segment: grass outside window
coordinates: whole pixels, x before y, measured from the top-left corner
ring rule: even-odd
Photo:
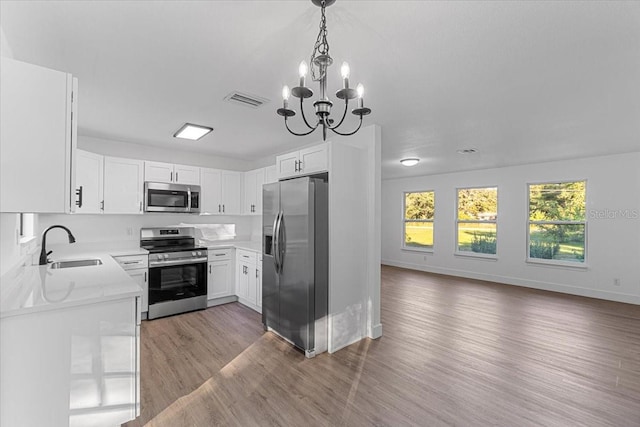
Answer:
[[[432,251],[434,246],[434,237],[435,195],[433,191],[423,191],[421,192],[408,192],[404,193],[404,215],[403,219],[404,225],[403,249],[415,250]]]

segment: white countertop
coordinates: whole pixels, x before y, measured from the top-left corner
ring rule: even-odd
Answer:
[[[261,245],[262,246],[261,242],[257,241],[236,241],[232,240],[212,241],[202,240],[202,238],[199,242],[200,245],[205,246],[209,249],[230,248],[243,249],[261,253],[262,251]]]
[[[142,295],[142,290],[136,283],[106,251],[82,251],[67,252],[64,256],[52,254],[54,261],[70,259],[101,258],[103,265],[77,267],[62,269],[52,269],[48,266],[29,265],[16,269],[9,275],[2,276],[2,282],[0,304],[0,318],[36,312],[58,309]]]

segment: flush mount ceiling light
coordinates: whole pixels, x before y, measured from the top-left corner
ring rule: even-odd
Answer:
[[[400,160],[400,163],[405,166],[410,167],[415,165],[421,161],[417,158],[407,158]]]
[[[189,123],[185,123],[173,136],[177,138],[187,139],[192,140],[198,140],[213,130],[213,128],[208,127]]]
[[[310,60],[311,80],[319,82],[319,99],[313,103],[317,120],[314,125],[309,124],[304,112],[303,105],[304,99],[313,97],[313,91],[305,86],[305,79],[309,68],[304,60],[299,67],[300,85],[291,89],[285,85],[282,90],[283,102],[283,108],[277,109],[277,114],[284,117],[285,125],[288,131],[294,135],[299,136],[309,135],[321,125],[322,129],[323,140],[326,140],[327,129],[341,136],[353,135],[361,128],[363,116],[370,114],[371,110],[363,106],[364,87],[360,83],[355,90],[349,87],[349,79],[350,71],[349,66],[345,61],[342,65],[341,70],[343,81],[343,88],[336,92],[336,97],[344,101],[344,111],[338,123],[334,125],[334,119],[330,118],[332,103],[327,96],[327,68],[334,62],[329,53],[329,45],[327,39],[327,32],[325,12],[325,8],[333,4],[336,0],[311,0],[314,5],[321,7],[321,13],[320,30]],[[288,102],[290,95],[300,99],[300,110],[304,124],[308,127],[308,131],[300,133],[290,130],[287,119],[297,114],[294,110],[288,108]],[[343,133],[337,130],[343,123],[347,113],[349,101],[358,97],[358,106],[351,112],[360,118],[358,127],[353,132]]]

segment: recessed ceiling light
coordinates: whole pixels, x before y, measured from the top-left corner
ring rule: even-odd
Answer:
[[[400,163],[405,166],[409,166],[408,167],[416,165],[420,160],[417,158],[406,158],[401,160],[400,159]]]
[[[470,154],[477,153],[478,150],[474,148],[467,148],[465,149],[461,149],[457,150],[457,153],[460,154]]]
[[[179,138],[193,140],[198,140],[213,130],[213,128],[187,123],[186,123],[172,136]]]

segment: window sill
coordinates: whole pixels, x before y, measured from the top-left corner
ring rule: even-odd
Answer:
[[[456,251],[458,252],[454,252],[454,256],[459,257],[466,258],[470,258],[484,260],[493,261],[497,261],[498,259],[497,255],[488,254],[484,254],[471,252],[464,252]]]
[[[539,259],[529,258],[525,260],[527,264],[538,267],[547,267],[567,269],[576,270],[588,270],[589,266],[585,263],[579,263]]]
[[[402,252],[403,251],[410,252],[428,253],[432,254],[434,253],[434,249],[433,248],[429,248],[405,247],[401,247]]]
[[[34,235],[29,237],[24,237],[20,238],[19,242],[20,248],[20,253],[22,256],[29,255],[35,252],[37,248],[37,239]]]

